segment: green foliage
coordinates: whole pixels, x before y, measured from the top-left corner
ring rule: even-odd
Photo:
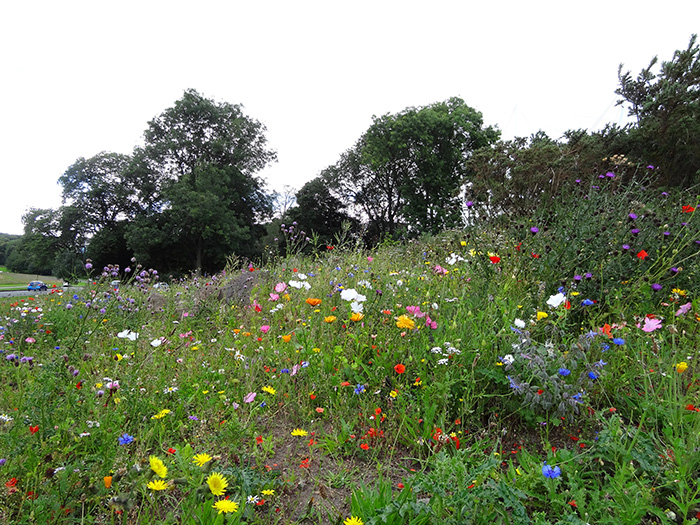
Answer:
[[[631,154],[661,169],[661,180],[668,185],[686,187],[699,182],[700,146],[696,138],[700,132],[700,48],[697,44],[697,35],[692,35],[687,48],[675,52],[672,60],[662,62],[659,73],[652,72],[658,61],[657,57],[653,58],[648,66],[634,79],[629,71],[623,73],[622,63],[618,72],[620,87],[615,91],[621,98],[617,104],[629,104],[629,114],[638,120],[630,131],[631,139]]]

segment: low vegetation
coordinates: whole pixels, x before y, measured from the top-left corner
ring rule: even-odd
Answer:
[[[86,267],[94,283],[76,292],[58,289],[44,296],[2,302],[0,306],[0,519],[10,523],[413,523],[694,523],[700,513],[700,416],[698,346],[700,329],[698,196],[692,191],[669,193],[647,189],[643,182],[620,185],[613,171],[571,183],[551,214],[513,219],[503,215],[482,223],[477,205],[471,206],[470,228],[402,244],[385,243],[367,252],[346,239],[313,256],[292,250],[262,266],[232,262],[225,273],[179,280],[157,289],[158,271],[139,266]]]

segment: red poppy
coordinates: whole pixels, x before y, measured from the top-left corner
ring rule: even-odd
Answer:
[[[32,435],[36,433],[39,429],[39,425],[33,426],[30,425],[29,429]]]
[[[256,442],[259,446],[260,445],[263,443],[263,439],[262,435],[256,437]]]
[[[364,443],[360,445],[360,448],[364,450],[368,450],[369,449],[369,445],[365,443]]]
[[[16,485],[18,481],[16,477],[14,477],[5,483],[6,488],[7,487],[10,488],[16,486]]]
[[[171,447],[167,451],[168,454],[174,454],[176,453],[176,449],[175,449]]]
[[[638,252],[637,257],[642,260],[644,260],[648,255],[648,253],[644,250],[640,250],[642,251]]]
[[[496,264],[500,262],[501,258],[497,256],[490,256],[489,258],[492,264]]]
[[[695,207],[694,207],[690,205],[685,205],[683,206],[682,207],[682,211],[685,213],[691,213],[695,211]]]
[[[406,368],[405,365],[398,363],[400,364],[395,365],[394,369],[398,374],[402,374],[404,373]]]

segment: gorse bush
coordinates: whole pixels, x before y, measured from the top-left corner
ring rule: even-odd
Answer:
[[[697,198],[688,192],[653,195],[639,183],[621,184],[609,174],[591,184],[576,181],[548,215],[475,221],[470,228],[403,244],[386,243],[367,253],[342,242],[309,256],[294,250],[259,267],[249,263],[214,276],[196,276],[156,286],[158,272],[139,267],[91,269],[88,286],[2,302],[0,334],[0,480],[0,517],[14,523],[123,522],[371,523],[604,522],[654,523],[693,519],[699,509],[697,443],[700,429],[697,356],[699,327]]]

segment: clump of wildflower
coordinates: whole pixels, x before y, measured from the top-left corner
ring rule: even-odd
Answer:
[[[401,329],[411,330],[415,328],[415,322],[406,315],[402,315],[397,318],[396,322],[396,326]]]

